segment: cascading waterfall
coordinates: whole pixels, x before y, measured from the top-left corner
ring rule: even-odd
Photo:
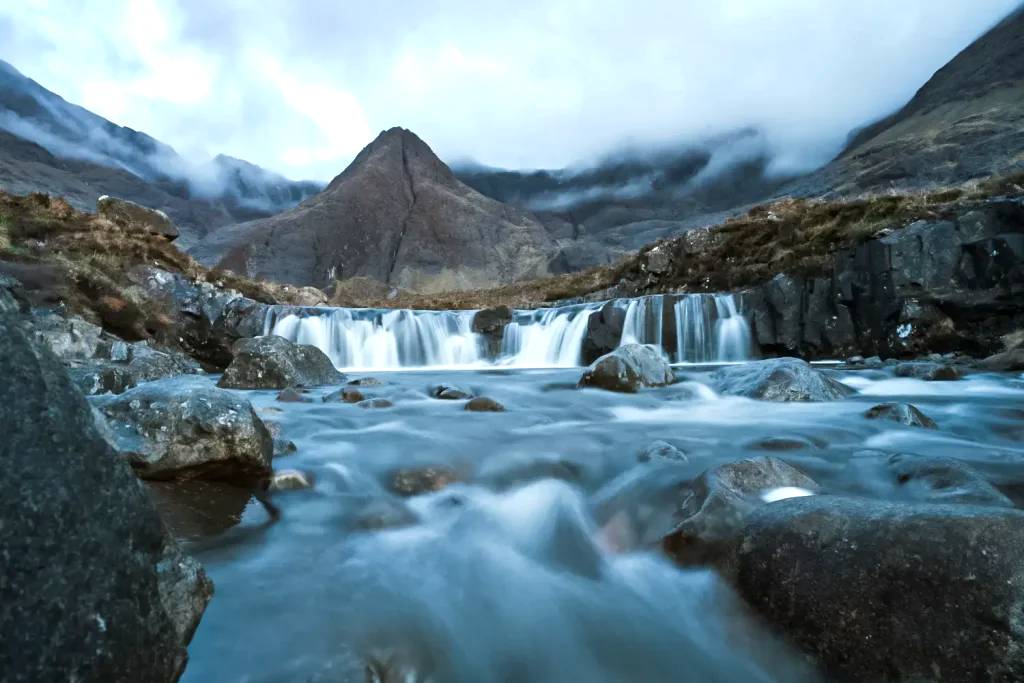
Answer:
[[[424,367],[474,368],[490,366],[523,368],[580,366],[591,315],[602,308],[604,302],[514,312],[512,320],[505,328],[498,357],[489,357],[487,340],[471,330],[475,311],[431,311],[329,308],[273,308],[268,314],[265,330],[299,343],[314,345],[324,351],[339,368],[353,370],[388,370]],[[613,306],[624,311],[624,322],[619,344],[642,343],[660,347],[670,360],[683,363],[701,363],[745,360],[753,354],[750,328],[732,294],[694,294],[686,295],[659,295],[613,301]],[[675,349],[666,348],[665,330],[674,331]]]

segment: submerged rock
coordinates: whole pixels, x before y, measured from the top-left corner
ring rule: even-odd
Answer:
[[[893,421],[904,425],[932,429],[938,428],[936,423],[916,407],[906,403],[887,403],[874,406],[863,415],[869,419]]]
[[[461,476],[454,470],[445,466],[433,466],[429,467],[399,469],[390,475],[390,489],[401,496],[409,497],[432,491],[436,491],[461,480]]]
[[[633,393],[644,387],[656,387],[672,384],[676,379],[669,364],[654,347],[638,344],[626,344],[594,361],[584,372],[578,383],[578,387],[591,387],[620,392]]]
[[[367,409],[381,409],[393,407],[395,405],[391,400],[383,398],[372,398],[368,399],[362,400],[355,403],[356,407]]]
[[[464,410],[472,412],[504,412],[505,408],[501,403],[488,397],[481,396],[470,399],[466,404]]]
[[[273,446],[271,435],[248,401],[231,392],[210,387],[184,387],[171,379],[143,385],[116,397],[101,399],[97,404],[110,423],[116,449],[126,456],[141,477],[150,479],[195,478],[230,481],[242,484],[252,483],[269,475]]]
[[[337,402],[352,403],[359,403],[367,397],[359,389],[352,387],[344,387],[346,388],[331,392],[325,395],[322,400],[327,403]]]
[[[434,387],[430,390],[430,395],[435,398],[445,400],[462,400],[472,398],[473,394],[471,392],[453,385],[446,385],[442,384]]]
[[[178,680],[187,660],[186,648],[211,594],[212,586],[199,564],[183,555],[165,531],[151,501],[127,465],[116,456],[97,430],[93,412],[50,351],[32,340],[12,318],[0,315],[0,419],[5,431],[0,443],[0,479],[8,493],[0,501],[0,553],[4,559],[4,578],[0,583],[0,628],[4,634],[3,679],[9,681],[148,681],[168,683]]]
[[[924,456],[903,453],[892,455],[888,466],[903,494],[923,502],[986,505],[1001,507],[1014,507],[1013,502],[986,479],[981,473],[963,461],[953,458]]]
[[[794,358],[779,358],[752,362],[720,369],[713,376],[714,386],[719,393],[771,401],[825,401],[838,399],[853,394],[854,390],[813,367],[805,361]]]
[[[344,379],[324,353],[314,346],[295,344],[281,336],[271,335],[238,341],[233,349],[234,358],[218,383],[219,387],[241,389],[283,389],[289,387],[310,387],[338,383]]]
[[[664,539],[664,548],[676,561],[686,565],[709,562],[721,556],[740,531],[748,514],[762,505],[789,497],[806,496],[819,490],[816,482],[798,470],[777,459],[769,457],[759,457],[726,464],[706,471],[689,485],[682,488],[682,499],[678,509],[678,518],[682,520]]]
[[[313,480],[312,476],[299,470],[286,469],[274,472],[270,478],[267,485],[267,490],[271,492],[293,491],[311,488],[313,484]]]
[[[275,399],[279,402],[290,403],[307,403],[313,401],[305,395],[303,395],[302,390],[294,387],[288,387],[279,392]]]
[[[1024,600],[1024,512],[962,505],[902,504],[816,495],[763,506],[751,513],[729,563],[735,587],[757,613],[818,661],[831,681],[1024,681],[1024,631],[1021,627],[1020,607]]]
[[[657,440],[652,442],[639,452],[637,456],[637,461],[642,463],[655,461],[688,462],[688,456],[674,445],[664,441]]]
[[[913,378],[928,381],[954,381],[963,378],[963,372],[957,367],[946,364],[931,362],[910,362],[897,365],[894,370],[894,374],[898,377]]]

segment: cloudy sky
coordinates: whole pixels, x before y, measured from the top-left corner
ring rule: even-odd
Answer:
[[[782,168],[818,164],[839,149],[848,131],[898,107],[937,69],[1021,0],[942,0],[940,10],[934,0],[521,0],[507,1],[467,0],[260,0],[19,0],[0,4],[0,57],[49,89],[117,123],[142,130],[194,157],[226,152],[297,178],[328,180],[382,129],[398,124],[416,131],[446,160],[467,159],[512,168],[557,167],[584,162],[617,147],[694,140],[751,125],[763,128]]]

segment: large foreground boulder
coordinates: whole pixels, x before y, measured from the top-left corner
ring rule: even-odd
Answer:
[[[673,383],[675,379],[671,366],[654,347],[638,344],[626,344],[598,359],[585,370],[578,383],[578,387],[594,387],[612,391],[632,393],[644,387],[664,386]]]
[[[1024,513],[1006,509],[960,505],[907,504],[818,496],[783,501],[760,507],[751,513],[732,561],[735,587],[753,608],[820,663],[831,681],[1024,681]]]
[[[230,481],[244,485],[254,483],[269,475],[274,447],[273,438],[248,401],[232,392],[211,387],[187,386],[176,380],[163,380],[140,386],[115,397],[101,399],[98,403],[101,411],[108,419],[116,448],[128,459],[141,477],[149,479],[205,479]]]
[[[233,349],[234,359],[225,371],[217,386],[226,388],[247,389],[283,389],[289,387],[310,387],[338,383],[344,379],[324,353],[314,346],[296,344],[280,336],[270,335],[256,338],[240,340]]]
[[[751,362],[719,369],[713,376],[714,386],[720,393],[770,401],[825,401],[838,399],[856,393],[852,389],[814,368],[807,362],[794,358],[779,358]]]
[[[0,629],[5,635],[0,650],[4,682],[73,681],[88,683],[131,681],[171,682],[178,679],[187,661],[186,647],[213,589],[201,567],[181,553],[172,539],[168,537],[150,500],[126,463],[116,456],[96,430],[93,412],[69,381],[64,370],[49,350],[31,340],[12,318],[0,314],[0,423],[4,426],[0,446],[0,483],[6,493],[0,501],[0,554],[3,558],[3,577],[0,581]]]

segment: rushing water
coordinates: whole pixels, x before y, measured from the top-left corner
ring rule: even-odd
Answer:
[[[1024,454],[1024,378],[981,374],[953,383],[894,378],[889,370],[833,373],[860,393],[843,400],[816,404],[767,403],[715,394],[706,369],[679,370],[680,383],[631,395],[573,388],[580,370],[413,371],[375,374],[384,384],[364,391],[394,401],[394,408],[374,410],[318,400],[332,388],[314,391],[312,404],[277,403],[272,392],[245,392],[265,419],[277,422],[299,451],[275,461],[275,468],[299,468],[315,476],[314,489],[275,495],[283,516],[272,525],[260,505],[202,491],[174,524],[215,580],[217,591],[191,645],[186,683],[280,683],[302,681],[363,683],[362,660],[387,663],[408,680],[466,683],[669,681],[801,681],[806,677],[780,643],[747,619],[714,573],[675,568],[655,550],[657,538],[672,525],[679,485],[714,465],[760,454],[780,457],[814,477],[825,491],[896,500],[908,494],[886,475],[885,462],[894,451],[965,458],[1020,503]],[[396,467],[451,466],[467,482],[405,500],[390,493],[387,483]],[[934,431],[863,418],[868,407],[885,400],[910,400],[939,424]],[[444,381],[502,401],[506,413],[466,413],[461,402],[430,399],[427,390]],[[688,462],[638,463],[637,454],[653,440],[665,440],[688,454]],[[766,450],[765,440],[783,438],[792,446],[785,452]]]
[[[514,311],[512,322],[505,328],[498,356],[490,358],[485,340],[471,330],[475,311],[443,311],[329,308],[274,309],[267,321],[266,331],[302,343],[315,345],[326,353],[339,368],[355,370],[391,370],[403,368],[479,368],[491,366],[522,368],[576,367],[582,363],[582,349],[590,317],[605,304],[599,303]],[[755,355],[749,325],[731,294],[694,294],[690,295],[661,295],[613,301],[612,305],[623,310],[624,321],[620,344],[641,343],[657,346],[672,362],[689,363],[747,360]],[[666,326],[674,332],[675,343],[669,343]]]

